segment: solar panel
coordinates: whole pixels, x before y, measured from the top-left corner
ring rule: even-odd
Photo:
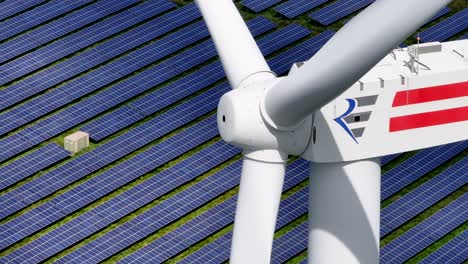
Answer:
[[[446,19],[424,31],[420,33],[421,40],[424,42],[443,41],[459,33],[468,28],[468,8],[467,8]]]
[[[233,222],[237,196],[234,196],[202,214],[168,234],[152,242],[130,255],[120,261],[121,263],[140,262],[161,263],[173,257],[177,254],[208,236]],[[304,188],[282,201],[280,208],[280,215],[287,214],[287,217],[283,216],[279,217],[278,226],[283,226],[303,214],[307,211],[307,188]],[[285,179],[285,185],[282,191],[287,191],[295,185],[308,178],[307,168],[308,162],[302,160],[298,160],[288,166]]]
[[[56,89],[33,99],[21,105],[13,110],[0,115],[1,125],[0,133],[4,134],[20,126],[30,122],[87,94],[95,91],[139,69],[157,61],[169,55],[193,44],[208,36],[208,32],[205,29],[203,22],[198,22],[190,25],[183,29],[149,45],[144,47],[101,67],[82,77],[75,79]],[[108,54],[108,52],[100,47],[87,55],[100,56],[95,53]],[[159,30],[159,34],[167,33]],[[103,61],[106,59],[101,55]]]
[[[345,17],[360,9],[361,9],[374,2],[376,0],[340,0],[324,8],[310,14],[309,17],[323,25],[329,25],[335,22],[340,19]]]
[[[93,150],[66,164],[67,177],[63,177],[59,169],[50,172],[4,195],[2,201],[1,205],[5,204],[0,211],[0,217],[4,217],[23,208],[28,204],[49,194],[83,177],[89,173],[93,172],[114,161],[147,144],[175,129],[215,109],[218,101],[221,96],[228,91],[229,87],[227,83],[224,83],[174,108],[119,137]],[[200,46],[206,53],[215,48],[211,45],[205,46]],[[16,197],[24,195],[29,199],[27,202],[20,202]],[[60,179],[50,184],[50,179]],[[34,195],[29,191],[34,190]],[[104,154],[105,153],[112,153],[112,155]],[[36,187],[43,185],[43,188]],[[94,103],[99,107],[99,103]]]
[[[396,193],[401,189],[448,160],[456,155],[468,147],[468,141],[464,141],[462,142],[454,143],[422,150],[415,155],[403,162],[393,169],[387,172],[382,178],[382,183],[385,187],[381,190],[381,199],[384,200]]]
[[[47,43],[64,35],[80,28],[88,25],[104,17],[128,7],[133,4],[139,2],[136,0],[110,0],[108,1],[100,1],[85,7],[63,17],[50,22],[43,26],[34,29],[25,34],[19,36],[0,45],[0,63],[2,63]]]
[[[384,246],[381,250],[381,263],[402,263],[427,247],[468,220],[468,194],[465,194],[460,197],[408,231]]]
[[[127,247],[158,229],[166,225],[188,213],[228,190],[234,187],[239,183],[240,169],[241,161],[237,161],[219,171],[213,175],[198,182],[190,188],[180,192],[156,205],[138,216],[110,231],[57,261],[57,263],[68,263],[71,261],[87,261],[98,262],[110,256]],[[216,129],[215,115],[211,117],[210,124]]]
[[[458,189],[468,183],[468,177],[464,177],[463,173],[468,171],[468,158],[464,158],[438,175],[404,196],[394,202],[382,210],[382,222],[380,230],[381,237],[386,235],[417,215]]]
[[[11,253],[5,258],[18,261],[34,256],[35,261],[40,261],[68,246],[73,244],[91,234],[154,200],[164,195],[183,184],[192,180],[230,158],[239,153],[239,150],[222,142],[218,142],[206,148],[169,168],[98,206],[39,238]],[[107,184],[113,187],[119,182],[113,179],[106,183],[100,188],[96,188],[96,192],[86,193],[86,188],[79,188],[79,191],[69,191],[53,199],[49,204],[55,202],[60,210],[65,210],[70,213],[69,205],[73,206],[76,202],[66,200],[67,193],[70,198],[77,196],[88,199],[88,201],[98,199],[93,194],[100,195]],[[40,253],[48,249],[48,242],[61,237],[65,233],[80,225],[87,219],[96,216],[102,216],[93,225],[86,228],[86,232],[82,232],[71,237],[61,238],[60,247],[46,253]],[[158,165],[145,161],[152,158],[158,150],[156,146],[151,149],[140,154],[126,164],[132,168],[144,167],[138,163],[147,163],[145,170],[150,170]],[[23,229],[22,236],[26,235],[24,229],[28,229],[28,220],[34,217],[36,208],[17,218],[16,224],[7,223],[4,228],[5,231]],[[53,209],[46,219],[42,220],[41,224],[50,224],[54,216]],[[97,176],[96,184],[105,180],[105,175],[101,174]],[[138,172],[129,172],[128,176],[133,178],[137,177]],[[125,171],[125,166],[119,166],[121,172]],[[179,141],[184,140],[180,134]],[[192,135],[188,130],[187,135]],[[42,204],[39,208],[45,208]]]
[[[0,20],[3,20],[9,17],[11,17],[18,13],[26,10],[42,3],[46,1],[47,0],[37,0],[21,1],[11,0],[7,0],[0,3]]]
[[[9,98],[0,102],[0,109],[10,106],[35,94],[56,85],[106,61],[114,56],[117,56],[132,49],[145,42],[177,28],[200,17],[200,15],[195,5],[187,5],[163,16],[155,18],[140,26],[124,33],[114,38],[110,42],[105,42],[90,50],[81,53],[57,65],[51,67],[44,71],[39,72],[31,77],[0,91],[0,95]],[[132,10],[141,14],[145,10],[150,9],[152,13],[159,11],[162,12],[166,8],[172,7],[172,4],[162,5],[152,1],[144,3],[155,3],[159,5],[154,8],[149,7],[144,4],[135,8],[145,8],[141,10]],[[61,90],[67,90],[63,86]]]
[[[391,154],[393,155],[388,155],[386,156],[381,158],[381,166],[383,166],[389,163],[398,157],[401,154]]]
[[[468,258],[468,247],[465,245],[468,240],[468,230],[466,230],[459,235],[448,242],[418,263],[421,264],[427,264],[448,263],[464,263]]]
[[[0,154],[0,161],[5,160],[55,135],[59,134],[75,125],[83,122],[100,113],[141,93],[154,86],[162,83],[177,75],[203,63],[217,55],[213,44],[210,40],[201,43],[194,47],[184,51],[161,63],[119,83],[111,88],[99,93],[68,108],[63,111],[17,133],[0,141],[0,148],[8,150]],[[254,36],[264,33],[274,28],[275,24],[262,17],[257,17],[248,22]],[[108,72],[106,76],[97,76],[94,70],[94,79],[90,79],[89,83],[81,83],[81,90],[86,89],[93,85],[103,85],[103,82],[107,82],[115,74],[121,74],[112,71]],[[123,71],[128,71],[135,70],[140,67],[142,63],[148,63],[146,60],[140,60],[136,61],[132,58],[127,59],[134,60],[136,64],[130,63]],[[80,89],[76,89],[70,96],[79,96]],[[153,83],[151,87],[143,85],[149,81]],[[161,52],[157,50],[153,53]],[[83,109],[88,110],[83,113]]]
[[[7,165],[0,168],[0,191],[42,170],[59,161],[64,159],[69,156],[69,152],[65,150],[61,147],[55,143],[51,143],[23,157],[12,162]]]
[[[153,0],[141,4],[133,8],[128,9],[118,14],[72,34],[64,37],[57,41],[28,53],[18,58],[0,66],[0,70],[4,73],[0,77],[0,85],[7,83],[41,68],[47,65],[72,54],[86,47],[113,35],[147,19],[155,15],[174,7],[174,4],[166,0]]]
[[[52,1],[36,7],[31,10],[16,16],[10,19],[0,23],[0,28],[3,28],[0,32],[0,41],[2,41],[40,24],[50,20],[54,18],[86,4],[92,2],[92,0],[88,0],[70,1],[65,2],[58,0],[52,0]]]
[[[49,225],[60,218],[60,211],[71,213],[96,200],[104,196],[125,184],[137,178],[184,153],[192,148],[217,135],[218,135],[217,129],[213,129],[204,125],[207,131],[201,135],[191,134],[193,129],[186,130],[169,139],[164,141],[133,157],[117,165],[93,178],[37,207],[14,219],[3,226],[2,231],[4,232],[22,230],[21,234],[18,234],[14,237],[2,239],[0,245],[3,248],[30,234],[38,229]],[[37,222],[35,226],[30,226],[30,219],[39,214],[38,212],[42,212],[47,215]]]
[[[113,57],[118,56],[150,40],[177,28],[200,17],[199,13],[194,5],[189,5],[168,14],[154,19],[120,35],[107,42],[102,43],[92,49],[83,52],[65,61],[53,66],[7,88],[0,91],[0,96],[4,96],[9,99],[0,101],[0,109],[8,107],[37,93],[50,88],[83,72],[93,67],[100,65]],[[141,19],[144,19],[144,12],[153,14],[155,15],[173,7],[168,1],[166,4],[161,4],[155,1],[150,1],[129,10],[140,13]],[[56,89],[65,94],[70,85],[66,85]],[[124,11],[114,17],[129,16],[128,12]],[[46,100],[47,97],[41,97],[34,100]],[[83,79],[75,79],[75,83],[82,82]],[[92,26],[96,27],[104,22],[100,22]],[[151,12],[146,11],[150,8]]]
[[[256,13],[258,13],[282,1],[283,0],[242,0],[241,3],[243,6],[247,8]]]
[[[82,127],[82,130],[88,132],[93,140],[98,141],[142,119],[146,116],[153,114],[158,111],[193,93],[205,88],[211,85],[225,77],[221,63],[217,61],[210,64],[150,94],[116,110],[113,112],[90,123]],[[266,56],[310,34],[309,30],[297,24],[291,24],[281,29],[266,36],[257,42],[264,55]]]
[[[54,170],[37,178],[2,196],[0,215],[4,217],[26,206],[26,204],[18,201],[16,197],[23,195],[35,200],[63,187],[70,183],[75,181],[132,152],[157,139],[173,130],[178,128],[215,109],[220,97],[229,90],[228,84],[224,84],[216,87],[176,107],[137,127],[123,135],[91,151],[90,151]],[[13,205],[8,206],[2,206],[12,200]],[[66,178],[61,174],[66,172]]]
[[[449,13],[452,10],[448,7],[446,7],[441,10],[429,20],[426,24],[431,22]]]
[[[292,19],[300,15],[329,1],[331,0],[290,0],[275,8],[276,11],[290,19]]]
[[[218,205],[194,219],[168,234],[156,240],[118,262],[121,263],[161,263],[187,248],[187,247],[213,233],[228,225],[233,221],[234,217],[237,196],[234,196]]]

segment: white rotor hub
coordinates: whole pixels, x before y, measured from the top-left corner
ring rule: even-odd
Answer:
[[[298,126],[289,129],[285,128],[279,130],[270,126],[265,120],[260,109],[261,102],[266,90],[276,84],[281,79],[275,78],[254,82],[248,82],[244,85],[236,89],[225,94],[221,99],[218,106],[218,127],[223,140],[230,144],[249,150],[278,150],[287,154],[298,155],[304,152],[308,144],[311,131],[312,119],[308,118]]]

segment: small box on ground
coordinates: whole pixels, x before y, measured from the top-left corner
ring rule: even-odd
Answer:
[[[85,132],[79,131],[78,131],[64,138],[64,148],[74,154],[88,147],[89,145],[89,134]]]

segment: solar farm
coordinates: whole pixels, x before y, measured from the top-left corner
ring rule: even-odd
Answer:
[[[0,8],[0,263],[228,263],[241,166],[241,150],[224,143],[219,136],[216,121],[216,110],[220,97],[231,89],[200,13],[193,1],[183,0],[2,0]],[[468,259],[468,187],[468,140],[427,149],[382,157],[381,218],[381,263],[465,263]],[[236,2],[270,67],[279,76],[286,75],[294,63],[308,60],[354,15],[375,0],[242,0]],[[300,158],[291,158],[287,169],[273,247],[272,263],[307,263],[308,162]],[[468,0],[455,0],[421,28],[419,35],[421,42],[448,41],[468,38]],[[89,134],[90,146],[74,155],[64,148],[64,138],[79,130]],[[401,46],[416,44],[416,36],[411,36]]]

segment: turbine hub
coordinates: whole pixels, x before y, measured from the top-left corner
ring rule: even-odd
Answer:
[[[266,91],[278,82],[279,78],[271,78],[268,80],[264,80],[256,82],[249,82],[242,86],[223,95],[218,106],[218,115],[217,120],[220,133],[223,140],[230,144],[237,146],[243,149],[254,150],[278,150],[288,154],[297,155],[303,153],[307,146],[310,137],[312,121],[310,117],[298,126],[294,128],[278,130],[268,124],[262,114],[260,106],[264,95]]]

